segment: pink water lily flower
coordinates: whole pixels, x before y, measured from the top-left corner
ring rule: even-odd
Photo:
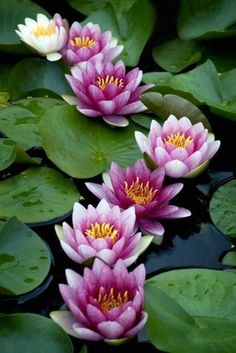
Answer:
[[[37,19],[36,21],[30,18],[25,18],[25,24],[19,24],[16,32],[23,42],[24,42],[34,49],[40,54],[46,57],[49,61],[54,61],[59,60],[62,56],[59,52],[64,46],[67,41],[67,29],[68,25],[66,20],[63,20],[59,14],[54,15],[53,19],[49,19],[43,14],[37,14]]]
[[[214,135],[209,133],[207,129],[205,129],[202,123],[192,124],[190,120],[185,116],[178,120],[174,115],[170,115],[168,119],[164,122],[163,126],[154,120],[151,123],[150,131],[147,138],[142,132],[136,132],[135,135],[137,143],[142,153],[146,153],[157,166],[163,166],[167,175],[171,177],[179,178],[180,177],[195,177],[205,169],[209,161],[216,153],[220,146],[220,141],[215,141]]]
[[[123,45],[117,45],[118,40],[112,37],[112,33],[109,31],[102,33],[99,25],[90,22],[83,26],[78,22],[74,22],[69,30],[69,37],[66,46],[63,48],[62,53],[64,60],[71,66],[77,65],[77,64],[85,62],[89,60],[93,61],[94,63],[99,60],[104,61],[111,61],[119,55],[123,49]]]
[[[60,241],[62,247],[68,256],[73,260],[79,263],[83,263],[88,260],[97,257],[101,259],[109,265],[112,266],[116,263],[118,259],[122,259],[125,265],[128,266],[132,264],[144,250],[148,247],[152,240],[152,236],[147,236],[141,237],[141,233],[136,233],[137,228],[135,224],[136,220],[135,215],[135,211],[133,207],[123,211],[117,206],[109,206],[106,200],[101,200],[96,208],[89,204],[87,209],[78,203],[74,203],[73,216],[73,228],[69,226],[65,221],[62,227],[57,225],[55,229]]]
[[[143,160],[138,160],[133,167],[129,167],[123,170],[117,163],[112,163],[109,174],[106,178],[105,182],[101,185],[89,182],[85,183],[90,191],[100,199],[105,199],[111,204],[120,206],[120,208],[125,209],[134,206],[136,214],[137,223],[143,232],[155,235],[164,235],[164,228],[158,220],[161,219],[170,219],[186,217],[191,215],[190,211],[184,208],[172,205],[169,205],[169,201],[180,192],[183,186],[182,182],[166,186],[163,186],[165,175],[164,168],[159,168],[152,172],[147,168]]]
[[[147,109],[139,99],[140,95],[149,88],[153,86],[151,84],[138,87],[142,78],[142,71],[137,68],[135,68],[126,74],[125,70],[125,66],[123,62],[119,61],[114,65],[110,62],[103,63],[99,60],[94,64],[88,60],[83,68],[76,66],[71,69],[72,75],[65,75],[76,97],[64,96],[62,97],[70,104],[76,104],[79,111],[83,114],[92,117],[101,117],[109,124],[119,126],[128,126],[128,121],[124,116],[124,115],[142,112]]]
[[[55,311],[50,313],[51,318],[56,322],[69,334],[78,338],[95,341],[104,340],[109,343],[121,343],[137,334],[142,329],[146,322],[147,318],[147,313],[143,311],[144,301],[144,291],[145,269],[143,263],[129,273],[124,263],[120,259],[116,264],[113,269],[97,258],[94,262],[92,269],[86,268],[84,270],[83,277],[71,270],[67,269],[66,274],[68,285],[60,284],[60,291],[69,311]]]

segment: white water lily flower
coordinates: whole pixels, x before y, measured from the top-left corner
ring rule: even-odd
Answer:
[[[59,60],[62,56],[59,52],[65,45],[67,41],[67,22],[61,18],[60,14],[55,14],[53,19],[49,19],[43,14],[37,14],[37,19],[36,21],[30,18],[25,18],[25,24],[19,24],[16,32],[23,42],[24,42],[34,49],[39,53],[44,56],[50,61],[54,61]]]

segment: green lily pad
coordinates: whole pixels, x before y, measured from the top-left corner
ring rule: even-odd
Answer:
[[[177,73],[181,71],[187,67],[199,61],[202,55],[200,47],[198,44],[192,41],[184,41],[177,38],[160,44],[153,48],[153,57],[156,63],[165,70],[173,73]]]
[[[46,277],[49,271],[51,263],[49,250],[45,244],[38,235],[25,225],[23,224],[15,218],[12,218],[2,226],[0,230],[0,295],[9,293],[12,295],[19,295],[30,291],[39,286]]]
[[[62,100],[50,98],[26,98],[18,101],[14,104],[0,110],[0,131],[5,135],[15,141],[20,146],[25,150],[26,150],[32,147],[41,147],[42,143],[40,135],[39,136],[38,126],[41,116],[48,110],[56,106],[66,104]]]
[[[99,1],[95,0],[68,0],[68,3],[74,8],[85,15],[88,15],[100,9],[104,8],[107,4],[111,4],[116,11],[116,12],[127,11],[128,11],[137,0],[101,0]]]
[[[236,2],[233,0],[207,0],[209,1],[201,0],[196,1],[194,0],[182,0],[178,19],[178,31],[180,38],[186,40],[198,38],[203,38],[207,39],[209,38],[229,36],[235,35],[236,32],[234,24],[236,23]]]
[[[119,43],[124,45],[124,49],[120,57],[124,61],[127,66],[134,66],[138,64],[140,56],[146,43],[151,35],[155,24],[156,14],[156,10],[152,3],[148,0],[140,0],[134,2],[128,10],[116,11],[110,3],[104,8],[92,13],[91,15],[87,17],[84,23],[92,22],[100,25],[103,31],[111,31],[114,37],[119,38]]]
[[[234,352],[236,344],[236,278],[234,273],[204,269],[185,269],[166,272],[152,278],[146,282],[146,309],[149,316],[147,324],[147,332],[151,341],[158,349],[172,353],[213,353],[218,352],[225,353]]]
[[[141,158],[141,154],[135,142],[134,135],[134,130],[145,131],[139,126],[131,122],[127,128],[114,128],[109,126],[100,119],[89,118],[82,115],[75,107],[67,105],[68,106],[57,107],[47,112],[42,118],[40,124],[40,131],[44,148],[49,159],[63,171],[69,175],[76,178],[87,178],[95,176],[103,172],[109,168],[111,162],[113,161],[119,164],[123,167],[134,164],[137,159]]]
[[[168,94],[164,96],[157,92],[149,92],[145,93],[141,96],[141,100],[149,110],[159,117],[163,120],[167,119],[171,114],[175,115],[178,119],[184,116],[189,118],[193,124],[200,122],[202,122],[205,127],[211,132],[211,128],[209,122],[205,115],[201,111],[201,110],[192,103],[185,99],[179,96],[171,94]]]
[[[234,179],[229,181],[218,188],[214,193],[210,201],[209,208],[211,218],[216,227],[220,229],[221,232],[228,236],[232,237],[236,237],[236,180]]]
[[[233,250],[227,252],[225,256],[224,256],[222,260],[222,264],[230,266],[232,266],[236,267],[236,252],[234,247]]]
[[[13,163],[34,164],[38,164],[37,160],[36,160],[32,158],[18,146],[15,142],[8,139],[0,139],[0,171],[1,171],[7,168]]]
[[[52,97],[56,97],[65,94],[71,94],[71,90],[65,78],[63,64],[59,62],[50,62],[43,59],[35,58],[27,58],[22,60],[15,65],[10,73],[9,78],[9,83],[8,88],[12,99],[15,100],[28,97],[29,96],[44,96],[48,95]]]
[[[52,352],[61,353],[73,353],[73,348],[72,343],[68,335],[56,324],[51,320],[45,317],[38,315],[29,313],[4,315],[0,317],[1,353],[12,353],[10,352],[19,353],[54,353]]]
[[[50,18],[50,16],[43,8],[32,2],[28,0],[1,0],[0,3],[0,50],[11,52],[26,52],[25,48],[20,44],[20,40],[15,31],[18,24],[24,24],[24,20],[27,16],[36,20],[37,13],[43,13]]]
[[[0,219],[4,220],[14,216],[23,222],[28,223],[34,223],[50,221],[66,214],[72,210],[74,202],[78,201],[79,197],[79,193],[77,189],[70,179],[66,178],[60,173],[53,169],[42,167],[32,167],[23,172],[18,175],[11,177],[0,182]]]

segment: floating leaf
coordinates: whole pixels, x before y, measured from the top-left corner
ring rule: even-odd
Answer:
[[[156,63],[165,70],[173,73],[177,73],[181,71],[187,67],[197,62],[201,59],[202,53],[201,55],[201,50],[198,44],[192,41],[184,41],[177,38],[160,44],[153,48],[153,57]]]
[[[116,12],[109,3],[105,8],[93,13],[87,18],[85,22],[89,22],[98,23],[104,32],[108,30],[112,32],[113,36],[118,38],[120,43],[124,45],[124,49],[121,55],[121,58],[127,66],[134,66],[138,64],[140,56],[145,45],[152,33],[154,27],[156,16],[156,10],[152,3],[148,0],[141,0],[134,2],[133,6],[127,10],[120,12]]]
[[[236,180],[234,179],[227,182],[218,188],[214,193],[210,201],[209,207],[211,218],[215,226],[219,228],[221,232],[228,236],[232,237],[236,237]]]
[[[76,178],[88,178],[99,174],[108,169],[112,160],[124,167],[133,164],[139,158],[141,158],[141,154],[135,142],[134,135],[134,130],[144,130],[131,121],[129,126],[125,128],[114,128],[107,125],[102,120],[85,117],[72,106],[67,105],[62,107],[57,107],[47,112],[42,118],[40,124],[40,130],[44,148],[49,159],[63,171],[69,175]]]
[[[18,146],[15,142],[8,139],[0,139],[0,171],[1,171],[7,168],[13,163],[36,164],[37,164],[37,161],[33,159]]]
[[[56,324],[51,320],[45,317],[39,315],[28,313],[20,314],[3,315],[0,318],[1,353],[31,353],[29,352],[38,353],[73,353],[73,348],[72,343],[68,335]]]
[[[37,13],[43,13],[49,17],[50,16],[43,8],[32,2],[28,0],[1,0],[0,3],[0,50],[8,51],[13,52],[26,52],[25,48],[20,44],[20,40],[15,31],[18,24],[23,24],[26,17],[35,18]]]
[[[219,271],[203,269],[186,269],[166,272],[152,278],[146,282],[146,306],[149,316],[147,327],[148,334],[151,341],[157,348],[172,353],[213,353],[217,352],[226,353],[234,351],[236,343],[236,285],[235,274]]]
[[[74,202],[78,201],[80,195],[72,181],[65,177],[60,173],[50,168],[38,167],[32,167],[18,175],[11,177],[0,182],[0,219],[4,220],[9,218],[15,216],[23,222],[28,223],[46,222],[62,216],[70,212],[73,207]]]
[[[43,59],[35,58],[27,58],[22,60],[14,66],[10,74],[9,79],[9,91],[12,99],[19,99],[24,98],[30,96],[39,96],[48,95],[53,97],[64,94],[71,94],[71,91],[66,81],[63,69],[62,64],[58,62],[50,62]]]
[[[32,290],[39,286],[48,274],[51,265],[50,254],[47,247],[38,235],[25,225],[20,222],[15,218],[12,218],[3,225],[0,230],[0,294],[5,294],[8,292],[15,295],[23,294]]]
[[[88,15],[100,9],[104,8],[107,4],[111,4],[113,8],[114,8],[116,12],[127,11],[128,11],[137,0],[99,0],[101,1],[93,0],[68,0],[68,3],[74,8],[85,15]]]
[[[163,120],[167,119],[171,114],[175,115],[178,119],[184,116],[189,118],[193,124],[200,122],[202,122],[205,127],[210,131],[211,130],[210,125],[207,119],[203,113],[192,103],[181,97],[176,95],[170,94],[163,96],[159,93],[155,92],[150,92],[148,93],[144,93],[141,97],[142,102],[144,103],[146,107]]]
[[[201,0],[196,1],[194,0],[182,0],[181,3],[178,21],[178,30],[180,38],[187,40],[197,38],[212,38],[217,37],[230,36],[235,35],[236,31],[234,26],[233,26],[236,22],[236,2],[233,0],[207,0],[209,1]]]
[[[65,104],[62,100],[50,98],[29,98],[27,99],[23,99],[16,102],[17,104],[12,105],[0,110],[0,129],[2,133],[16,142],[25,150],[26,150],[32,147],[41,147],[42,145],[41,138],[39,134],[38,127],[39,122],[41,117],[45,112],[53,107],[60,105]]]
[[[236,267],[236,253],[235,248],[232,250],[227,252],[225,256],[224,256],[222,260],[222,264],[230,266],[232,266]]]

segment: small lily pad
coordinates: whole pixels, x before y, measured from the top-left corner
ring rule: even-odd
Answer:
[[[214,193],[210,201],[209,207],[211,218],[216,227],[223,233],[228,236],[236,238],[236,180],[234,179],[224,184],[217,189]]]
[[[59,353],[73,353],[73,348],[72,343],[68,335],[56,324],[51,320],[45,317],[39,315],[28,313],[21,314],[20,312],[16,314],[4,315],[0,316],[0,325],[1,347],[1,353],[8,353],[12,352],[17,353],[50,353],[54,352]]]
[[[204,269],[185,269],[166,272],[152,278],[146,282],[146,307],[149,317],[147,324],[147,332],[151,341],[158,349],[172,353],[212,353],[219,352],[223,353],[234,352],[236,344],[236,279],[235,274],[229,272]]]
[[[0,227],[0,295],[9,293],[12,295],[19,295],[31,291],[40,285],[47,275],[51,266],[50,254],[48,248],[38,235],[25,225],[20,222],[16,218],[12,218]]]
[[[12,163],[16,163],[21,164],[19,163],[28,164],[37,164],[38,162],[34,159],[32,158],[13,141],[9,139],[0,139],[0,171],[1,171],[9,167]]]
[[[56,218],[61,217],[72,210],[74,202],[79,201],[79,192],[71,180],[65,177],[60,173],[53,169],[44,167],[32,167],[17,175],[4,180],[0,182],[0,219],[5,220],[11,217],[15,216],[24,223],[34,223],[50,221]]]

